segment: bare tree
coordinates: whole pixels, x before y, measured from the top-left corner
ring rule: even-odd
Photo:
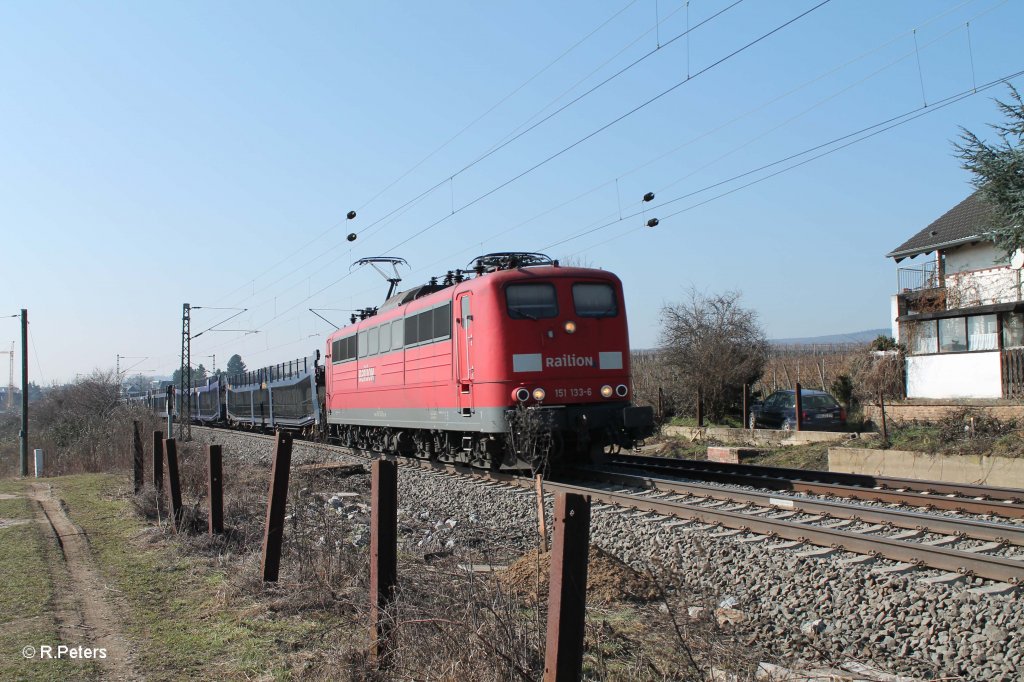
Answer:
[[[705,411],[712,420],[721,420],[729,408],[737,404],[741,397],[744,384],[753,383],[760,375],[768,354],[768,344],[755,312],[740,305],[741,293],[731,292],[709,295],[691,288],[688,300],[662,308],[661,345],[671,371],[674,403],[681,405],[695,405],[698,389],[702,392]]]
[[[882,341],[887,337],[879,337],[856,364],[854,371],[854,394],[863,403],[876,405],[880,411],[880,424],[883,440],[889,443],[885,407],[887,401],[904,397],[904,351],[890,338],[891,345]]]

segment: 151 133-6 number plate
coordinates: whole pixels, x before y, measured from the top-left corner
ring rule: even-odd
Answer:
[[[560,399],[569,398],[592,397],[594,393],[593,389],[588,387],[573,387],[569,388],[558,388],[554,389],[554,397]]]

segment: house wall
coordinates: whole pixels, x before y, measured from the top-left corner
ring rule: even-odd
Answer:
[[[1002,395],[1000,351],[912,356],[906,357],[907,387],[907,398],[998,398]]]
[[[901,342],[900,335],[900,325],[897,319],[899,315],[899,295],[891,295],[890,308],[891,334],[898,344]]]
[[[981,242],[960,246],[944,251],[945,261],[945,270],[947,275],[970,270],[989,268],[999,265],[1006,265],[1003,255],[992,242]]]

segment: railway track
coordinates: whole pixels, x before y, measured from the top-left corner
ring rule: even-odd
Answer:
[[[794,492],[800,492],[891,504],[896,504],[983,515],[996,515],[1012,518],[1024,518],[1024,490],[1019,489],[890,477],[881,477],[844,473],[710,462],[706,461],[619,454],[608,456],[605,464],[634,470],[720,483]]]
[[[696,484],[635,474],[603,467],[595,467],[572,473],[576,480],[546,480],[543,485],[547,493],[569,492],[589,496],[593,504],[647,512],[675,525],[698,529],[717,529],[717,537],[734,537],[741,542],[783,541],[772,547],[793,550],[804,558],[825,557],[841,550],[857,555],[842,560],[849,564],[866,564],[879,557],[899,562],[894,566],[878,568],[879,573],[904,572],[925,566],[947,572],[927,579],[932,582],[951,582],[967,575],[1015,585],[1024,584],[1024,528],[1010,524],[958,518],[839,502]],[[490,472],[442,463],[397,457],[400,466],[533,490],[534,479],[515,474]],[[316,448],[366,461],[381,455],[340,446],[316,444]],[[272,441],[270,435],[242,434]],[[997,584],[992,590],[1008,589]]]

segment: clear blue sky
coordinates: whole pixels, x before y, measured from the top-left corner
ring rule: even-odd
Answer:
[[[961,125],[979,132],[999,117],[990,98],[1007,93],[1002,85],[722,198],[694,205],[788,165],[783,164],[666,205],[667,201],[1024,69],[1020,40],[1024,3],[998,0],[834,0],[705,72],[705,68],[817,4],[812,1],[700,0],[628,0],[548,2],[111,3],[7,2],[0,4],[0,248],[5,275],[0,316],[29,308],[33,342],[30,375],[47,384],[115,365],[115,355],[151,358],[121,363],[154,373],[170,373],[179,361],[181,304],[249,308],[225,328],[259,330],[259,334],[207,333],[193,341],[193,361],[223,366],[233,352],[255,367],[312,353],[332,329],[306,310],[378,305],[387,286],[374,271],[348,269],[356,258],[392,252],[409,260],[408,286],[490,251],[538,250],[612,221],[609,227],[546,249],[618,273],[625,282],[633,346],[657,344],[660,309],[694,287],[709,292],[740,290],[772,338],[848,332],[887,325],[896,266],[883,255],[972,191],[949,145]],[[528,122],[537,120],[659,46],[656,53],[494,154],[459,172]],[[486,198],[466,205],[687,78],[691,80]],[[197,309],[192,331],[199,332],[231,313]],[[18,338],[17,320],[0,320],[0,348]],[[671,39],[723,9],[723,14],[672,43]],[[658,194],[642,216],[639,198],[649,190]],[[440,182],[442,186],[399,212],[394,211]],[[645,216],[661,218],[655,229],[640,228]],[[340,323],[346,312],[322,313]]]

